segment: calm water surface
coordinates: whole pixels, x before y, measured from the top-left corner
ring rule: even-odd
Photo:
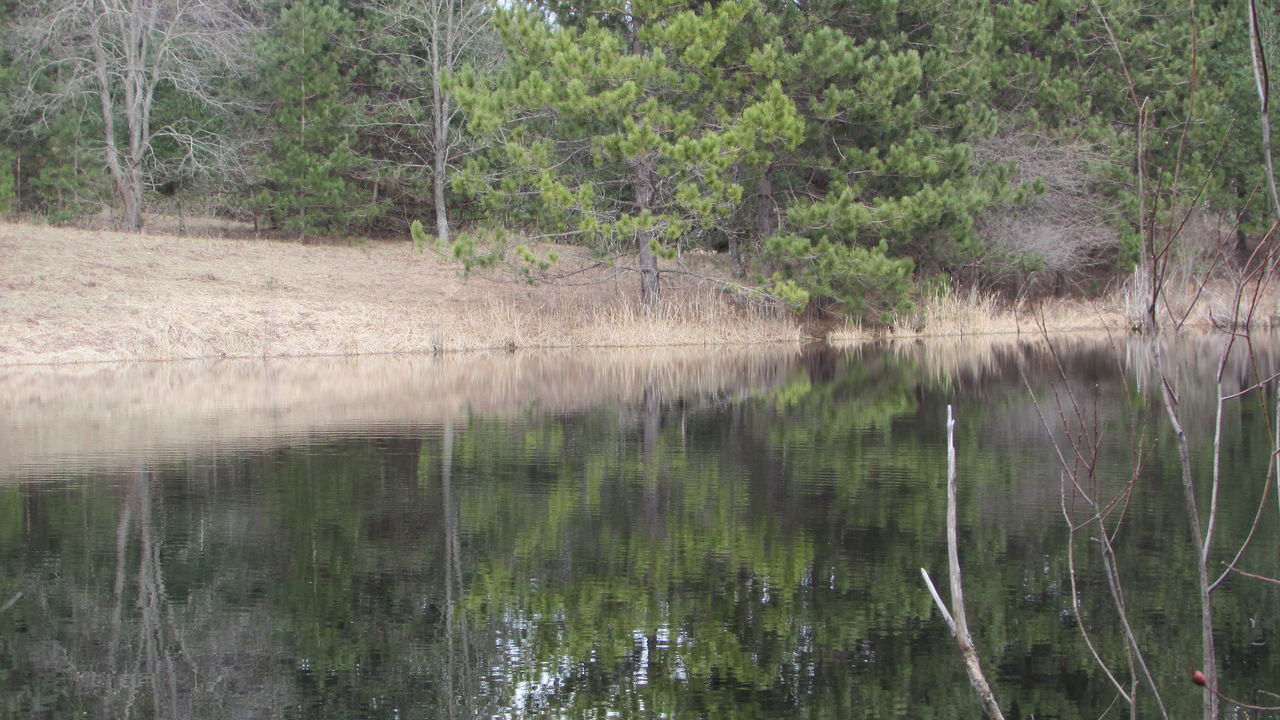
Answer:
[[[1061,436],[1057,398],[1070,386],[1101,440],[1094,492],[1108,497],[1137,477],[1116,542],[1130,609],[1173,714],[1198,714],[1199,689],[1180,679],[1199,661],[1198,611],[1181,486],[1164,413],[1151,396],[1148,346],[1075,341],[1059,346],[1068,384],[1041,343],[574,354],[0,370],[0,711],[9,717],[193,718],[730,718],[972,718],[980,713],[946,628],[920,580],[920,567],[945,584],[945,407],[956,408],[962,554],[970,619],[989,675],[1009,718],[1096,718],[1116,697],[1081,640],[1080,622],[1119,675],[1129,677],[1093,543],[1081,535],[1075,545],[1083,619],[1072,612],[1060,470],[1045,424]],[[1257,689],[1280,692],[1278,596],[1272,585],[1231,580],[1215,596],[1226,690],[1249,699]],[[1215,561],[1228,559],[1252,522],[1267,469],[1271,391],[1226,406]],[[1202,488],[1209,478],[1217,343],[1189,337],[1165,349],[1180,389]],[[1280,575],[1274,499],[1243,566],[1255,573]],[[1241,352],[1228,365],[1227,392],[1246,386],[1254,372]],[[1280,368],[1280,344],[1254,347],[1258,373]]]

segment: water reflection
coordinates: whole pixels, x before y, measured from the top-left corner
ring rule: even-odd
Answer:
[[[234,375],[220,380],[184,366],[129,370],[115,391],[88,396],[87,408],[132,430],[111,436],[90,423],[83,453],[65,430],[82,379],[62,378],[4,401],[24,410],[6,429],[6,446],[27,454],[5,466],[11,481],[0,489],[0,598],[20,597],[0,614],[0,692],[7,715],[119,717],[973,717],[977,707],[943,624],[919,582],[918,567],[943,568],[943,406],[957,406],[964,547],[971,621],[1010,717],[1098,717],[1113,697],[1082,648],[1067,590],[1057,464],[1023,378],[1039,398],[1049,398],[1058,362],[1034,341],[945,355],[929,346],[733,353],[689,351],[671,356],[495,356],[478,362],[387,359],[383,365],[216,366]],[[1120,554],[1157,673],[1178,677],[1197,653],[1197,618],[1177,483],[1161,484],[1171,467],[1156,454],[1148,467],[1152,482],[1136,496]],[[1132,434],[1164,432],[1126,351],[1087,343],[1060,347],[1072,384],[1095,401],[1099,426],[1114,429],[1101,451],[1104,482],[1128,480]],[[1242,687],[1264,687],[1280,668],[1267,643],[1277,598],[1265,585],[1228,587],[1219,602],[1228,674]],[[1241,479],[1265,476],[1267,431],[1249,404],[1228,427],[1224,471]],[[1106,657],[1122,654],[1099,574],[1084,561],[1084,612]],[[1255,497],[1224,497],[1222,533],[1249,526]],[[1165,700],[1183,713],[1199,707],[1194,685]],[[46,439],[23,452],[11,431]],[[1253,570],[1275,575],[1277,558],[1258,558]],[[1275,548],[1276,529],[1268,524],[1255,542]]]
[[[124,468],[162,456],[183,457],[217,450],[272,447],[349,434],[438,424],[442,418],[481,414],[486,416],[578,411],[604,403],[628,404],[659,388],[673,395],[719,397],[748,388],[768,388],[786,374],[800,352],[794,347],[732,347],[712,349],[692,348],[656,352],[630,349],[587,353],[552,351],[515,354],[247,360],[11,367],[0,373],[0,478],[54,470]]]

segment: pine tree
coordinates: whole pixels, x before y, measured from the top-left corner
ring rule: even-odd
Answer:
[[[371,214],[367,196],[351,178],[360,161],[352,148],[351,80],[353,57],[346,40],[354,25],[349,13],[341,9],[335,0],[295,0],[282,14],[279,32],[266,50],[265,86],[276,106],[274,114],[274,150],[265,161],[264,173],[267,188],[258,195],[257,204],[274,223],[304,235],[312,231],[344,231],[360,213]]]
[[[794,105],[777,82],[763,84],[746,105],[722,92],[729,70],[720,63],[726,46],[750,8],[748,3],[723,3],[694,10],[675,0],[634,0],[621,12],[615,3],[556,4],[553,23],[539,12],[501,10],[496,19],[510,64],[501,78],[491,84],[463,81],[457,95],[477,131],[494,138],[507,173],[494,185],[486,168],[473,163],[457,185],[510,209],[526,201],[541,225],[576,237],[603,254],[637,253],[643,305],[655,307],[660,293],[658,259],[669,247],[701,247],[724,228],[742,201],[744,187],[734,179],[736,168],[745,161],[765,162],[776,149],[792,147],[799,141],[801,129]]]
[[[43,215],[50,222],[63,222],[95,212],[112,201],[112,191],[110,179],[101,162],[101,148],[97,140],[101,135],[100,125],[90,109],[74,105],[49,115],[42,121],[24,116],[14,118],[15,127],[10,135],[14,162],[8,166],[13,172],[15,199],[21,203],[15,210]]]
[[[976,168],[968,142],[991,131],[992,121],[984,75],[990,26],[979,12],[970,13],[963,41],[958,39],[959,5],[916,2],[849,3],[817,0],[805,3],[767,2],[753,29],[748,66],[783,87],[804,118],[804,143],[775,159],[758,192],[760,208],[779,207],[780,227],[763,239],[775,290],[817,310],[880,316],[905,306],[914,269],[947,270],[965,261],[974,248],[973,220],[1004,188],[1004,175]]]

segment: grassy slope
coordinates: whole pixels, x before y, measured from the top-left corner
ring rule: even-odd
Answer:
[[[532,286],[514,281],[460,276],[457,266],[431,253],[416,253],[409,241],[373,241],[344,244],[307,244],[283,240],[141,235],[0,223],[0,365],[120,360],[415,353],[518,347],[631,347],[803,341],[803,329],[794,319],[744,310],[731,304],[711,285],[673,274],[664,284],[664,307],[654,315],[641,314],[637,306],[637,283],[631,275],[574,275],[574,284]],[[874,335],[890,338],[1038,334],[1041,321],[1051,332],[1126,328],[1142,305],[1122,288],[1095,300],[1052,299],[1012,311],[986,296],[929,298],[895,327],[867,331],[854,325],[834,329],[832,342],[858,342]],[[1200,292],[1190,281],[1170,286],[1168,311],[1200,326],[1232,316],[1232,288],[1221,280]],[[1260,300],[1258,320],[1265,323],[1280,315],[1280,301],[1270,292]]]
[[[476,277],[461,279],[456,267],[433,255],[416,253],[409,242],[379,241],[347,245],[128,234],[0,223],[0,364],[123,360],[431,352],[499,347],[624,346],[757,342],[800,339],[793,322],[744,315],[719,299],[711,288],[691,286],[669,292],[669,304],[655,318],[643,317],[635,311],[636,283],[626,276],[573,287],[532,286]]]

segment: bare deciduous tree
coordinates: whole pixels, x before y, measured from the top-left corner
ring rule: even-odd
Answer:
[[[388,102],[395,116],[402,119],[391,127],[393,141],[418,161],[417,166],[431,168],[437,239],[448,244],[450,235],[446,195],[450,166],[464,146],[464,139],[455,127],[460,112],[447,85],[447,78],[466,64],[482,69],[495,65],[501,53],[489,26],[491,8],[487,3],[476,0],[371,0],[368,7],[381,17],[380,34],[393,47],[379,50],[379,55],[391,62],[400,86]],[[425,147],[418,147],[411,139],[425,139]],[[408,128],[408,133],[395,132]]]
[[[72,3],[39,0],[30,4],[8,34],[31,73],[19,103],[29,113],[56,108],[85,93],[95,98],[102,117],[104,163],[114,183],[120,206],[120,226],[134,232],[142,228],[143,198],[155,138],[169,134],[183,145],[216,148],[223,143],[209,143],[201,132],[167,126],[152,127],[157,92],[163,85],[214,111],[234,105],[224,95],[227,76],[246,64],[246,40],[253,34],[253,26],[232,0],[80,0]]]
[[[1100,168],[1110,162],[1105,149],[1079,138],[1054,140],[1031,134],[1001,135],[975,144],[974,153],[976,164],[1013,164],[1012,186],[1040,183],[1044,190],[1027,204],[994,206],[977,221],[977,230],[986,242],[980,269],[994,285],[1002,285],[1016,278],[1019,285],[1025,285],[1024,268],[1032,267],[1052,279],[1079,272],[1109,261],[1119,243],[1114,205],[1098,187],[1104,182]]]

